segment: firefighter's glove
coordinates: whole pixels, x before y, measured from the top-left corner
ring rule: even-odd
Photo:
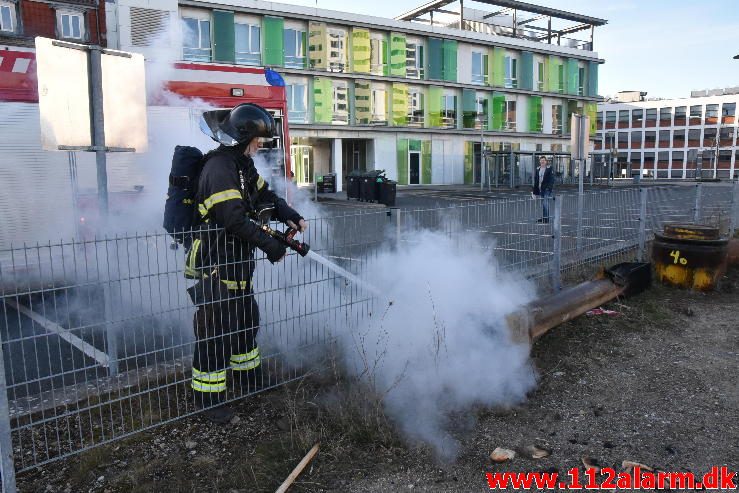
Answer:
[[[290,228],[297,230],[297,231],[302,233],[306,231],[308,227],[308,223],[301,216],[297,221],[291,220],[287,220],[286,223]]]
[[[273,238],[269,237],[259,248],[266,254],[268,260],[273,264],[278,262],[285,257],[287,248],[284,244]]]

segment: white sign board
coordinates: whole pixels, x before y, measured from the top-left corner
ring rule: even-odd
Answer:
[[[60,150],[60,146],[69,147],[88,148],[93,145],[91,130],[89,55],[89,46],[66,43],[56,43],[52,39],[36,37],[36,52],[42,148],[46,150]],[[133,149],[137,152],[145,152],[148,146],[144,57],[140,54],[104,50],[101,57],[103,106],[105,142],[105,147]]]
[[[571,158],[575,160],[583,160],[587,158],[587,152],[589,145],[589,132],[590,124],[589,117],[583,115],[572,113],[571,116],[571,137],[570,148]]]
[[[92,146],[89,93],[88,54],[84,51],[54,46],[52,39],[36,38],[36,54],[42,149],[47,150],[59,150],[59,146],[74,146],[87,147]]]

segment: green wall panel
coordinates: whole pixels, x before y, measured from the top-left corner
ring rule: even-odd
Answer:
[[[228,11],[212,10],[213,26],[213,61],[220,62],[235,63],[235,36],[234,13]]]
[[[425,140],[421,142],[421,184],[431,184],[432,180],[431,148],[431,141]]]
[[[584,110],[589,119],[589,133],[592,137],[595,135],[597,127],[596,123],[597,111],[597,104],[595,103],[589,102],[584,104]]]
[[[489,57],[489,77],[490,85],[497,87],[504,87],[505,62],[504,64],[505,57],[504,50],[495,46],[491,57]]]
[[[520,58],[520,71],[518,75],[518,88],[526,90],[534,90],[534,58],[532,52],[522,51]]]
[[[505,95],[498,93],[493,93],[492,100],[492,130],[503,130],[505,122],[505,106],[506,102]]]
[[[367,81],[356,81],[354,88],[354,110],[355,120],[357,124],[369,124],[371,119],[371,94],[370,83]]]
[[[263,28],[263,64],[266,66],[284,66],[284,19],[275,17],[264,16],[263,19],[262,30]]]
[[[406,77],[406,38],[403,34],[395,33],[391,33],[390,50],[390,75],[400,77]]]
[[[550,92],[559,93],[563,93],[562,82],[560,76],[559,68],[562,63],[558,57],[552,55],[549,58],[549,88]]]
[[[465,151],[464,154],[464,184],[472,184],[474,177],[473,173],[474,151],[474,143],[470,141],[466,141],[464,144]]]
[[[327,69],[327,32],[325,23],[309,22],[308,41],[308,53],[309,67],[319,69]]]
[[[365,29],[354,28],[351,35],[352,47],[352,64],[351,68],[354,73],[369,73],[371,66],[371,53],[370,34],[369,30]]]
[[[595,98],[598,94],[598,73],[599,63],[590,61],[588,64],[588,71],[587,69],[588,76],[588,80],[587,95]]]
[[[421,151],[421,140],[411,139],[409,141],[409,148],[408,146],[409,151]]]
[[[441,108],[443,92],[443,88],[433,86],[428,88],[428,96],[427,100],[428,116],[426,120],[428,123],[428,127],[440,127],[442,122],[441,119]]]
[[[472,89],[463,89],[462,94],[462,102],[463,128],[474,128],[477,116],[476,91]]]
[[[566,62],[566,93],[576,95],[578,94],[579,79],[578,68],[578,63],[577,59],[568,58]]]
[[[457,82],[457,61],[458,43],[454,40],[444,40],[442,45],[443,57],[443,66],[442,73],[444,81]]]
[[[407,185],[408,183],[408,159],[409,143],[408,139],[398,139],[396,144],[397,154],[397,180],[398,184]]]
[[[528,96],[528,132],[542,132],[542,97],[538,96]]]
[[[393,83],[392,88],[392,124],[396,126],[406,126],[408,122],[408,85],[403,83]]]
[[[332,84],[331,79],[325,78],[315,78],[313,85],[314,115],[314,121],[317,123],[331,123],[333,115],[333,103]]]
[[[443,80],[443,64],[444,60],[443,51],[443,40],[436,38],[428,38],[428,52],[427,61],[428,65],[426,73],[426,78],[430,80]]]
[[[546,56],[543,60],[544,68],[544,92],[551,92],[550,75],[550,58]]]

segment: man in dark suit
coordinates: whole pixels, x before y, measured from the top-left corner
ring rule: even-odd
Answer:
[[[540,165],[535,172],[532,196],[537,196],[542,198],[543,212],[543,217],[537,221],[540,223],[549,223],[549,208],[551,200],[553,196],[554,178],[553,170],[546,157],[541,156],[539,162]]]

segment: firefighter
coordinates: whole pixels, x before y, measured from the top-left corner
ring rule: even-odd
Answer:
[[[194,318],[194,329],[197,340],[193,358],[191,384],[196,407],[205,410],[204,416],[215,423],[229,422],[235,412],[225,404],[227,374],[229,369],[235,389],[243,393],[258,390],[262,385],[262,374],[259,348],[256,339],[259,326],[259,311],[251,288],[256,258],[254,249],[259,248],[273,264],[282,260],[286,253],[285,245],[262,231],[250,217],[255,218],[259,207],[274,211],[272,217],[302,232],[308,227],[303,217],[273,192],[257,171],[252,158],[260,147],[262,138],[271,140],[276,134],[276,124],[270,113],[256,104],[239,104],[231,110],[204,111],[200,124],[201,130],[221,145],[206,155],[198,183],[196,198],[202,226],[187,255],[186,272],[199,273],[200,281],[188,291],[197,308]]]

